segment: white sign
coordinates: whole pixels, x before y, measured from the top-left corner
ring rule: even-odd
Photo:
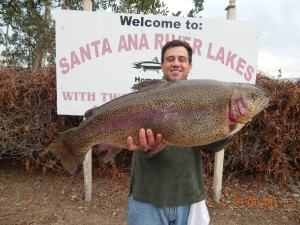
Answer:
[[[193,68],[188,79],[215,79],[223,81],[230,81],[255,83],[259,41],[260,27],[258,23],[223,20],[208,20],[196,18],[155,16],[136,14],[123,14],[83,11],[65,11],[56,11],[56,48],[57,70],[57,104],[58,114],[73,115],[83,115],[86,110],[103,104],[124,94],[131,92],[131,88],[135,83],[151,79],[162,79],[162,74],[160,67],[162,46],[168,41],[175,39],[187,41],[193,47]]]

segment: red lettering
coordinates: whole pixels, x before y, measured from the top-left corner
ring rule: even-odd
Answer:
[[[139,45],[139,50],[143,49],[141,48],[149,49],[149,46],[148,41],[146,36],[147,35],[143,33],[141,37],[141,39]]]
[[[111,53],[112,53],[112,50],[108,41],[107,38],[104,38],[103,40],[102,55],[105,55],[106,52]]]
[[[136,49],[134,50],[138,49],[138,41],[137,34],[134,34],[134,38],[133,39],[132,35],[128,35],[128,39],[127,52],[129,49],[130,51],[133,46],[133,49]]]
[[[202,42],[200,39],[194,39],[193,46],[193,54],[196,54],[196,51],[198,55],[201,56],[201,52]]]
[[[207,58],[208,58],[212,60],[214,60],[214,56],[212,55],[211,54],[212,47],[212,43],[209,43],[208,51],[207,54]]]
[[[104,55],[107,53],[112,53],[112,51],[111,47],[107,38],[104,38],[101,46],[101,40],[97,40],[85,45],[86,46],[81,46],[75,52],[74,50],[70,52],[70,58],[62,57],[59,61],[59,65],[61,68],[62,75],[67,73],[77,65],[81,65],[80,64],[92,59],[95,53],[95,57],[99,57],[100,53],[100,47],[103,47],[102,48],[101,54]],[[147,44],[144,39],[142,45],[144,48]]]
[[[124,35],[121,35],[120,38],[119,43],[118,52],[122,51],[122,49],[126,51],[127,51],[127,45],[126,40]]]
[[[121,36],[119,42],[119,46],[118,50],[119,52],[123,50],[126,51],[136,50],[140,50],[143,48],[149,49],[148,41],[147,40],[146,34],[141,34],[143,35],[139,38],[138,34],[134,34],[134,35],[129,34],[128,36],[127,34],[127,41],[124,35]]]
[[[112,100],[116,98],[120,97],[121,94],[119,93],[109,93],[109,97],[111,101]]]
[[[98,57],[99,57],[99,50],[98,49],[100,44],[100,40],[96,40],[98,41],[91,42],[91,46],[94,47],[95,52],[95,56]]]
[[[108,96],[108,93],[100,93],[100,96],[102,96],[102,100],[103,102],[107,102],[106,97],[107,94]]]
[[[87,93],[87,101],[95,101],[95,92],[90,92],[92,93],[88,92]]]
[[[100,93],[101,98],[102,96],[102,101],[105,102],[110,101],[123,95],[124,94],[118,93]]]
[[[234,70],[234,66],[235,68],[234,63],[234,59],[238,56],[236,54],[232,54],[232,53],[230,50],[227,55],[226,61],[225,64],[227,67],[230,62],[230,68]]]
[[[254,68],[250,65],[248,65],[246,69],[246,73],[244,73],[244,78],[248,81],[250,81],[251,80],[254,73]]]
[[[163,45],[163,41],[164,39],[163,34],[157,34],[156,32],[155,37],[155,49],[162,49]]]
[[[243,70],[245,67],[246,62],[243,58],[239,58],[237,65],[235,70],[238,74],[243,75],[243,71],[240,70],[242,69]]]
[[[63,93],[63,99],[66,101],[71,101],[73,96],[73,92],[64,92],[63,90],[62,95]]]
[[[66,92],[64,91],[62,92],[64,101],[95,101],[95,93],[93,92]]]
[[[85,62],[86,59],[90,60],[91,58],[91,54],[89,44],[88,45],[87,43],[85,48],[81,46],[79,49],[80,50],[81,60],[83,62]]]
[[[70,69],[70,65],[65,61],[67,61],[66,57],[62,57],[64,58],[61,58],[59,62],[59,66],[63,69],[61,70],[62,74],[64,74],[68,73]]]
[[[188,44],[191,39],[191,37],[183,36],[182,39],[182,41],[188,42]]]
[[[215,58],[215,61],[219,61],[217,60],[221,61],[222,64],[224,64],[224,49],[225,48],[221,47],[218,52]]]
[[[76,64],[80,65],[81,63],[78,57],[75,52],[76,51],[72,51],[71,54],[71,69],[73,69]]]

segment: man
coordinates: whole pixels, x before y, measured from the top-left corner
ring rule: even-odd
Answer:
[[[129,199],[128,218],[128,225],[164,225],[209,224],[209,217],[205,201],[206,195],[202,177],[202,169],[201,152],[200,147],[188,147],[166,146],[161,133],[154,136],[151,129],[143,128],[139,130],[139,143],[134,145],[132,136],[127,138],[127,148],[133,151],[131,185],[131,191]],[[178,80],[186,80],[192,68],[192,49],[188,43],[176,39],[165,44],[162,49],[161,58],[161,66],[165,79],[169,81]],[[212,144],[205,146],[205,150],[218,151],[226,147],[232,139],[232,135],[230,137]],[[159,149],[162,151],[152,154],[148,151],[152,149]]]

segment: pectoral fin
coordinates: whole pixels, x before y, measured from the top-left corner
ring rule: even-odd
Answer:
[[[124,149],[120,148],[117,147],[104,144],[99,144],[98,146],[98,150],[103,151],[107,151],[106,155],[102,158],[102,160],[104,163],[108,163],[109,162],[118,154]]]

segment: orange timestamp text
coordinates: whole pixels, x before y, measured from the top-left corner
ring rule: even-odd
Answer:
[[[260,198],[252,197],[239,197],[235,199],[235,201],[236,205],[241,206],[248,206],[257,207],[255,206],[262,207],[268,207],[272,206],[276,207],[278,206],[278,202],[276,198],[272,197],[258,197]]]

